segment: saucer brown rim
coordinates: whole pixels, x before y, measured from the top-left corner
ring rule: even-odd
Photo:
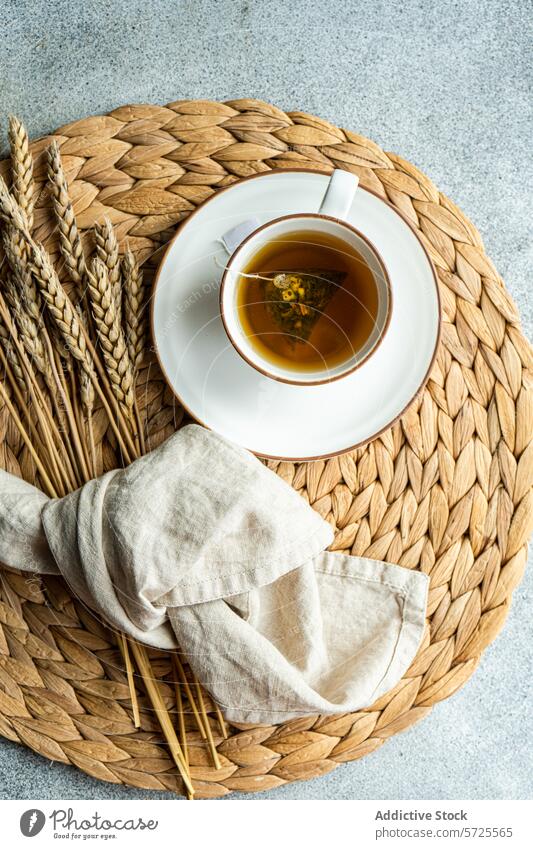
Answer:
[[[227,336],[234,348],[242,359],[253,368],[265,376],[278,382],[300,386],[315,386],[334,382],[351,374],[361,367],[377,351],[385,336],[390,324],[393,302],[393,296],[389,273],[386,264],[372,242],[362,233],[345,220],[332,216],[320,213],[294,213],[275,218],[258,227],[254,231],[244,238],[230,256],[221,279],[219,291],[219,306],[221,319]],[[314,380],[301,380],[278,376],[267,370],[260,367],[246,355],[233,336],[227,324],[223,302],[223,294],[226,284],[230,266],[236,256],[248,242],[263,230],[284,221],[303,218],[320,219],[331,221],[351,231],[365,243],[375,255],[382,270],[388,293],[388,306],[386,318],[381,334],[364,357],[348,369],[335,376]]]
[[[426,384],[436,359],[442,333],[442,307],[436,271],[428,251],[413,225],[406,216],[376,191],[359,185],[357,191],[364,191],[375,196],[400,217],[413,233],[427,258],[432,273],[437,301],[438,321],[437,335],[432,356],[427,369],[417,389],[403,408],[393,419],[377,431],[360,441],[337,451],[311,456],[291,457],[272,455],[250,449],[253,454],[264,459],[291,462],[310,462],[324,460],[345,454],[364,446],[384,433],[397,423]],[[150,323],[154,350],[160,368],[168,386],[177,400],[185,410],[196,422],[210,430],[212,429],[196,415],[183,401],[172,385],[166,370],[161,360],[156,340],[154,325],[154,311],[155,296],[162,269],[170,249],[183,230],[200,210],[221,194],[241,183],[269,176],[290,173],[307,173],[331,177],[331,170],[304,168],[292,168],[290,169],[275,169],[241,178],[238,182],[223,187],[214,194],[199,204],[179,226],[174,235],[167,244],[158,266],[153,282],[150,304]]]

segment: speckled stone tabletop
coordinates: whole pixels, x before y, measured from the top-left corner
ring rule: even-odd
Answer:
[[[526,333],[531,339],[533,295],[525,267],[531,262],[527,201],[533,187],[527,153],[532,131],[531,64],[527,58],[531,37],[531,4],[525,0],[418,0],[347,0],[335,5],[319,0],[154,0],[53,0],[3,0],[0,48],[0,113],[4,131],[8,112],[23,118],[33,136],[44,134],[64,123],[130,102],[166,102],[181,98],[226,99],[249,96],[270,101],[284,109],[302,109],[363,134],[415,163],[476,222],[491,256],[520,309]],[[309,783],[287,785],[258,799],[518,799],[531,798],[533,769],[531,674],[533,637],[531,609],[533,584],[531,564],[524,581],[515,593],[511,612],[503,632],[483,656],[479,669],[459,693],[437,706],[423,722],[391,740],[371,756]],[[0,799],[125,799],[170,797],[95,781],[76,769],[51,762],[0,738]]]

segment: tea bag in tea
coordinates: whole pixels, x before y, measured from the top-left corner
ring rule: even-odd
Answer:
[[[308,340],[314,326],[346,277],[345,271],[309,269],[301,272],[279,272],[274,274],[271,279],[264,281],[264,295],[270,317],[282,331],[290,337],[293,343],[302,342]]]

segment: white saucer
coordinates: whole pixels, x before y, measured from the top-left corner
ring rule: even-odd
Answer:
[[[393,307],[389,329],[374,355],[356,371],[332,383],[313,386],[283,384],[261,374],[239,357],[226,335],[219,314],[220,263],[225,264],[228,257],[218,239],[236,224],[254,216],[262,223],[285,214],[317,211],[327,186],[328,175],[316,172],[279,170],[248,178],[218,192],[186,219],[166,250],[155,280],[152,307],[152,331],[160,366],[177,397],[196,420],[260,456],[296,460],[318,459],[351,450],[386,430],[404,411],[426,380],[437,350],[440,328],[440,306],[436,275],[428,255],[411,226],[390,204],[359,186],[347,220],[368,237],[387,265],[393,291]]]

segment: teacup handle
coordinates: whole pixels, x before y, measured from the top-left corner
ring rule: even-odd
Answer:
[[[339,219],[345,220],[351,207],[355,193],[359,184],[359,180],[357,176],[345,170],[337,169],[333,172],[319,210],[319,214],[326,215]]]
[[[337,169],[333,172],[318,212],[323,215],[327,215],[340,220],[345,220],[351,207],[359,181],[357,176],[341,169]],[[241,242],[261,225],[257,218],[252,218],[239,224],[223,234],[220,240],[230,256]]]

